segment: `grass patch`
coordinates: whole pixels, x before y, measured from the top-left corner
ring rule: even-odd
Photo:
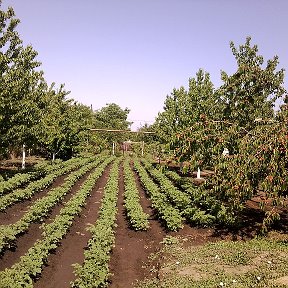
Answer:
[[[187,246],[187,242],[180,238],[174,239],[170,236],[162,242],[164,246],[159,256],[160,266],[157,278],[146,280],[137,284],[137,288],[176,287],[190,288],[229,287],[288,287],[288,237],[282,234],[272,233],[265,238],[257,238],[247,241],[222,241],[214,243],[209,243],[203,246]]]

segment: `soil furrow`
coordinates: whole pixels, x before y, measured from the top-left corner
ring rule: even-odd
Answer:
[[[43,224],[41,223],[31,223],[31,224],[28,230],[17,238],[15,245],[11,248],[6,250],[2,256],[0,260],[0,271],[6,269],[4,268],[10,267],[18,261],[20,257],[26,253],[31,246],[33,246],[37,239],[41,238],[42,231],[39,227]],[[43,223],[50,223],[56,217],[63,206],[63,203],[67,202],[78,190],[79,188],[87,178],[93,169],[85,174],[82,178],[77,181],[70,191],[64,198],[61,203],[54,206],[49,215],[44,219]],[[61,183],[58,181],[58,186],[63,183],[64,176]],[[55,181],[52,188],[57,187]]]
[[[57,187],[64,183],[64,179],[70,174],[66,174],[56,178],[52,185],[47,188],[40,191],[35,194],[29,199],[18,202],[9,207],[2,212],[0,212],[0,225],[5,225],[12,224],[19,220],[25,213],[34,202],[38,199],[45,197],[48,192],[52,189]]]
[[[116,288],[117,287],[132,287],[136,280],[142,280],[152,273],[144,265],[148,260],[149,255],[159,250],[159,244],[165,235],[165,233],[159,222],[155,220],[154,214],[151,208],[150,200],[148,200],[135,174],[135,177],[139,191],[143,210],[151,216],[149,219],[150,227],[147,231],[134,231],[129,228],[129,225],[126,219],[124,204],[124,188],[123,167],[121,167],[119,181],[118,213],[116,233],[116,242],[111,257],[110,266],[110,270],[113,275],[111,278],[111,283],[110,287]]]
[[[102,176],[98,180],[90,196],[87,200],[87,202],[81,213],[81,215],[76,217],[67,235],[61,242],[61,244],[57,249],[55,253],[49,256],[47,265],[43,270],[40,278],[35,282],[34,287],[43,288],[41,287],[50,288],[59,288],[70,287],[69,283],[75,279],[75,277],[72,264],[78,263],[82,264],[84,260],[84,250],[87,245],[88,241],[91,237],[91,233],[86,230],[89,224],[94,224],[98,217],[99,208],[100,206],[104,188],[108,178],[111,165],[106,168]]]

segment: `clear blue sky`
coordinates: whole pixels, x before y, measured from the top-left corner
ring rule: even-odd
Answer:
[[[229,74],[235,73],[236,65],[228,43],[232,40],[237,45],[245,43],[246,36],[252,36],[252,43],[258,45],[259,52],[267,60],[278,54],[280,63],[279,68],[288,68],[288,48],[287,25],[288,0],[148,0],[2,0],[2,9],[12,5],[21,22],[17,28],[25,44],[31,44],[39,54],[38,58],[42,63],[42,68],[48,83],[55,82],[59,85],[64,82],[66,89],[71,91],[70,97],[84,104],[92,104],[94,110],[99,109],[107,103],[116,103],[122,107],[131,109],[129,119],[134,120],[133,130],[146,122],[150,125],[162,108],[166,97],[174,87],[187,86],[189,78],[193,77],[200,67],[211,73],[211,78],[216,88],[221,85],[220,71],[224,70]],[[287,90],[287,76],[284,84]]]

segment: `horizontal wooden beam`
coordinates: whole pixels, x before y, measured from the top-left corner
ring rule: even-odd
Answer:
[[[134,133],[151,134],[155,134],[155,132],[145,131],[136,131],[126,130],[110,129],[94,128],[88,129],[91,131],[105,132],[109,132],[126,133]]]

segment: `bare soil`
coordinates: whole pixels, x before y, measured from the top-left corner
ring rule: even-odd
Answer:
[[[61,244],[54,254],[49,255],[47,266],[44,268],[40,278],[36,282],[33,287],[57,288],[70,287],[69,283],[75,279],[75,277],[72,264],[78,263],[82,264],[84,260],[84,250],[87,245],[88,241],[91,237],[91,233],[86,230],[89,224],[95,224],[98,217],[98,213],[103,193],[104,188],[108,178],[110,169],[108,167],[98,181],[86,203],[86,205],[83,209],[80,216],[77,216],[73,223],[73,224],[65,238],[61,242]]]
[[[53,182],[51,186],[36,193],[29,199],[16,203],[9,207],[4,211],[0,212],[0,223],[1,225],[5,225],[12,224],[18,221],[25,213],[29,208],[36,200],[46,196],[46,195],[50,190],[55,188],[63,184],[64,180],[67,176],[67,174],[59,177]]]
[[[33,246],[37,239],[40,239],[42,231],[40,227],[42,223],[32,223],[29,228],[27,232],[20,235],[17,238],[13,246],[9,249],[5,250],[0,259],[0,270],[4,270],[5,268],[10,267],[18,261],[20,257],[26,253],[29,248]],[[9,210],[13,208],[14,214],[9,219],[8,212],[4,214],[8,216],[9,223],[13,223],[20,219],[19,215],[22,214],[23,215],[29,206],[33,204],[32,200],[30,201],[24,201],[22,210],[18,213],[17,209],[13,207],[16,206],[19,208],[20,203],[15,204],[8,209]],[[88,172],[74,185],[70,191],[64,198],[61,203],[63,203],[67,201],[77,192],[79,188],[88,176],[90,172]],[[49,215],[44,219],[43,223],[50,223],[59,213],[60,209],[64,206],[61,204],[54,206]],[[36,199],[46,196],[45,195],[50,189],[56,187],[62,184],[63,180],[66,176],[62,176],[56,179],[56,180],[49,189],[46,189],[40,192],[41,196],[39,195],[35,196]]]
[[[149,217],[150,227],[147,231],[134,231],[130,228],[126,219],[125,209],[123,205],[124,201],[124,193],[123,170],[121,166],[119,184],[118,213],[116,235],[116,242],[111,257],[110,266],[110,270],[113,275],[111,278],[111,283],[110,287],[116,288],[117,287],[133,287],[133,283],[137,280],[141,280],[150,275],[155,277],[155,272],[149,270],[149,267],[145,267],[145,264],[148,260],[149,255],[158,251],[160,247],[159,244],[165,235],[165,231],[164,230],[156,219],[154,212],[151,207],[151,202],[147,199],[144,191],[140,185],[137,178],[137,183],[141,199],[141,203],[144,211],[151,216]]]
[[[166,235],[177,236],[182,236],[185,238],[187,245],[201,245],[211,241],[216,241],[220,239],[230,239],[232,240],[253,238],[262,216],[257,204],[251,202],[246,211],[244,216],[246,220],[244,227],[235,231],[231,231],[227,229],[195,228],[185,225],[184,228],[177,232],[167,232],[157,219],[155,212],[151,207],[151,203],[141,185],[137,175],[135,174],[136,181],[140,194],[141,204],[145,212],[150,215],[149,219],[150,227],[147,231],[133,231],[129,226],[123,204],[124,200],[124,188],[123,169],[121,165],[120,169],[117,226],[115,233],[116,241],[111,256],[109,265],[111,273],[110,284],[111,288],[123,287],[127,288],[132,287],[137,281],[145,278],[158,276],[159,271],[158,264],[150,258],[151,254],[159,252],[161,248],[161,242]],[[102,193],[109,175],[109,168],[107,168],[101,178],[99,179],[80,216],[76,218],[69,232],[63,240],[55,253],[49,256],[47,266],[45,266],[41,275],[34,284],[35,287],[56,288],[61,288],[70,287],[69,283],[75,279],[72,264],[77,263],[82,263],[84,259],[84,251],[91,235],[86,229],[89,223],[94,224],[97,219],[102,197]],[[13,265],[34,243],[37,239],[41,238],[40,224],[34,223],[30,227],[27,233],[20,236],[15,243],[15,248],[11,250],[7,250],[0,260],[0,270]],[[6,213],[0,213],[0,224],[13,223],[18,220],[33,202],[40,197],[43,197],[47,191],[43,191],[34,196],[31,201],[27,201],[14,205],[6,210]],[[81,185],[88,175],[88,174],[75,185],[70,193],[65,198],[63,202],[68,201],[72,195],[76,193]],[[57,205],[51,212],[45,223],[51,222],[59,212],[63,205]],[[65,176],[61,176],[51,187],[56,187],[62,183]]]

